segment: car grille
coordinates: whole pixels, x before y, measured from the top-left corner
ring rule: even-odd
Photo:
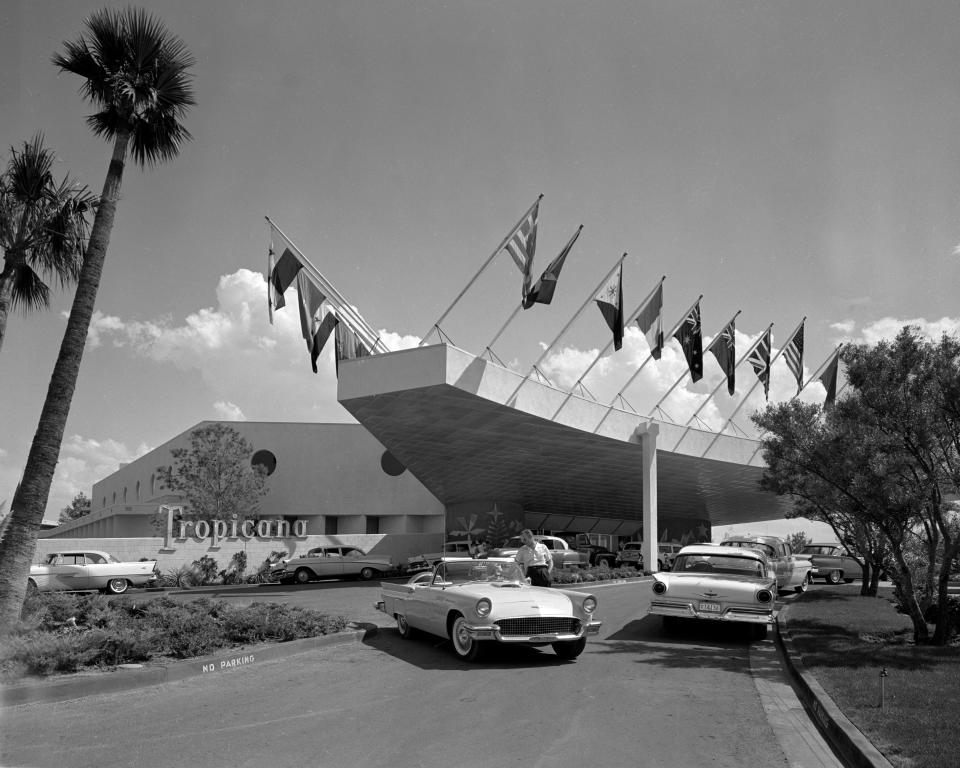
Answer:
[[[581,630],[581,623],[579,619],[568,617],[531,617],[525,618],[502,619],[497,622],[502,636],[524,636],[548,634],[579,634]]]

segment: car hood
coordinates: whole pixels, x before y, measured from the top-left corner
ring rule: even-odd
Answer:
[[[665,583],[668,587],[667,596],[688,595],[702,596],[707,592],[714,592],[719,599],[747,594],[752,594],[762,588],[772,589],[773,579],[746,576],[727,575],[681,574],[666,573],[657,575],[657,579]]]
[[[524,610],[528,612],[532,609],[542,615],[567,614],[572,610],[572,602],[569,596],[557,590],[526,586],[514,587],[505,587],[479,582],[446,587],[446,591],[460,594],[465,597],[479,599],[485,597],[491,600],[494,610],[498,612],[509,606],[524,606]]]

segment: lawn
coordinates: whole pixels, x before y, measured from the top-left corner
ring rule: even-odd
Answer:
[[[787,613],[789,632],[807,667],[850,720],[880,749],[891,763],[899,768],[942,768],[960,765],[960,644],[942,648],[913,645],[911,620],[896,611],[890,589],[881,589],[879,598],[860,597],[858,585],[844,585],[807,592],[792,603]],[[880,707],[880,672],[885,668],[888,676],[884,680],[884,708]]]

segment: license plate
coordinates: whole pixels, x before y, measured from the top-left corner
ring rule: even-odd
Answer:
[[[704,612],[712,612],[719,613],[721,610],[721,606],[719,603],[709,602],[699,602],[699,611]]]

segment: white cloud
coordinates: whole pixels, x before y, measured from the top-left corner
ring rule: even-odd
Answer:
[[[852,334],[856,326],[855,320],[848,319],[831,324],[829,327],[846,337]]]
[[[212,404],[218,420],[233,421],[245,421],[246,417],[238,406],[231,402],[219,401]]]

